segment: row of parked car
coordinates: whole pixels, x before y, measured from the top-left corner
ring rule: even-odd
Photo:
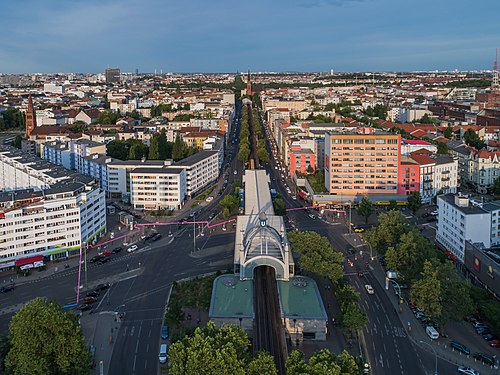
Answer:
[[[494,334],[492,332],[488,326],[480,320],[472,319],[471,322],[477,334],[482,335],[483,339],[487,341],[491,347],[500,348],[500,341],[498,337]]]
[[[110,283],[104,283],[98,285],[92,290],[86,293],[83,302],[79,307],[80,312],[81,311],[85,311],[90,310],[93,308],[93,304],[95,304],[98,300],[98,298],[101,292],[106,290],[110,287]]]

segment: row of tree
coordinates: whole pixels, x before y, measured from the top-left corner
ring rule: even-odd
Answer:
[[[190,147],[184,142],[180,136],[177,136],[175,142],[168,142],[164,128],[160,133],[157,133],[152,136],[149,147],[139,140],[132,139],[124,140],[115,140],[108,143],[106,147],[107,155],[120,160],[139,160],[143,158],[150,160],[164,160],[171,159],[177,161],[189,156],[193,155],[199,151],[196,147]]]
[[[242,117],[239,135],[239,147],[238,160],[246,163],[249,159],[250,155],[250,137],[249,122],[248,124],[249,118],[248,107],[243,105],[242,112]]]
[[[25,116],[22,112],[15,108],[7,108],[6,110],[0,113],[0,131],[15,129],[21,129],[25,128]]]
[[[361,200],[357,208],[357,213],[361,216],[365,218],[365,223],[369,223],[368,222],[369,217],[375,212],[375,207],[372,201],[368,197],[364,196]],[[407,198],[407,206],[412,212],[415,215],[418,210],[422,207],[422,200],[421,196],[419,192],[412,192]],[[390,200],[387,209],[389,211],[398,210],[397,200]]]
[[[409,224],[400,211],[390,211],[379,216],[378,225],[365,234],[365,240],[381,254],[385,254],[387,268],[398,273],[398,282],[409,284],[411,300],[430,317],[442,325],[451,320],[459,321],[471,314],[475,309],[471,296],[471,290],[470,283],[460,278],[452,262],[442,253],[437,250],[433,243],[422,235],[419,230]]]

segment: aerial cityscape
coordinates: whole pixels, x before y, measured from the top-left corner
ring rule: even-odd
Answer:
[[[142,375],[157,374],[342,375],[499,374],[500,324],[500,91],[498,59],[499,30],[493,27],[500,6],[485,0],[486,15],[471,10],[466,2],[424,2],[411,12],[395,0],[325,0],[232,4],[222,1],[207,7],[205,3],[104,1],[30,1],[5,4],[0,53],[0,374],[27,375],[49,374]]]

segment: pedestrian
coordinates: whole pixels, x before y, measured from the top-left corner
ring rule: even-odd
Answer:
[[[126,270],[129,271],[129,265],[127,264]]]

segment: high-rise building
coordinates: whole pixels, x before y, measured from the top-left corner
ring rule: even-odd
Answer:
[[[120,69],[118,68],[106,68],[105,71],[105,77],[106,83],[119,83],[120,81]]]
[[[330,194],[347,195],[397,195],[398,189],[398,171],[400,160],[400,135],[385,132],[372,128],[359,128],[351,130],[327,132],[325,136],[325,185]]]

